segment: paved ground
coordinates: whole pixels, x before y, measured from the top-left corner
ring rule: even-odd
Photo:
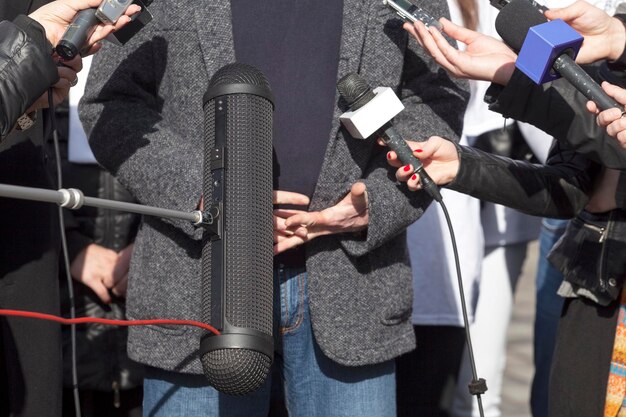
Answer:
[[[508,345],[507,364],[503,381],[502,404],[502,417],[530,417],[529,404],[530,383],[534,370],[532,359],[533,329],[535,301],[535,292],[534,281],[537,262],[537,254],[538,246],[536,241],[530,245],[525,265],[516,290],[514,311],[508,334]]]

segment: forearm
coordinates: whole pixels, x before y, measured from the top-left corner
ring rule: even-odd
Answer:
[[[45,33],[42,27],[35,21],[25,16],[18,16],[13,23],[6,21],[0,22],[0,35],[4,43],[0,48],[1,55],[0,62],[0,137],[6,136],[14,126],[17,120],[28,108],[38,98],[53,84],[58,80],[58,74],[56,66],[52,58],[52,48],[45,37]]]
[[[493,85],[489,89],[485,98],[490,105],[490,109],[502,114],[506,117],[530,123],[550,134],[561,143],[565,143],[575,151],[584,155],[597,162],[612,168],[621,169],[626,167],[626,152],[620,146],[619,142],[607,135],[606,130],[598,126],[595,121],[595,116],[585,109],[586,97],[563,79],[544,85],[537,85],[517,69],[508,85],[503,88]]]
[[[582,156],[566,151],[557,150],[548,161],[552,166],[531,164],[523,161],[517,161],[483,152],[470,147],[458,146],[460,165],[456,179],[446,187],[483,200],[507,206],[532,215],[557,218],[569,218],[575,216],[587,204],[593,183],[594,176],[598,171],[597,166]]]

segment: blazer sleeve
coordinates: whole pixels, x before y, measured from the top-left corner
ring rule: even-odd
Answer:
[[[171,112],[163,112],[162,84],[167,62],[167,42],[155,31],[148,26],[123,48],[107,45],[94,57],[84,94],[79,105],[79,115],[88,136],[91,148],[98,162],[113,175],[141,204],[188,212],[196,209],[201,196],[202,153],[194,148],[193,141],[172,127]],[[182,220],[162,219],[166,223],[190,237],[199,238],[201,233],[189,222]],[[202,108],[195,112],[190,107],[189,116],[190,122]],[[201,121],[201,117],[193,121],[194,126]],[[201,136],[201,126],[194,132]]]
[[[434,135],[443,136],[457,142],[461,135],[463,119],[469,96],[469,84],[464,80],[452,79],[411,37],[406,45],[402,75],[398,94],[406,108],[394,118],[394,127],[406,139],[422,141]],[[343,240],[344,247],[352,256],[359,256],[377,248],[405,231],[407,227],[418,219],[433,201],[425,191],[413,192],[408,191],[406,184],[397,182],[394,175],[395,169],[388,165],[386,158],[388,147],[374,153],[363,180],[368,190],[369,225],[366,236]],[[437,16],[450,16],[446,1],[438,1],[429,4],[431,13]]]
[[[0,137],[4,138],[13,128],[18,118],[53,84],[58,80],[58,72],[52,57],[52,48],[45,36],[45,32],[42,26],[35,21],[25,16],[18,16],[13,22],[5,21],[0,22]]]

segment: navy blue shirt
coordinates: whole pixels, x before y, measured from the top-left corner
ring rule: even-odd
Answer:
[[[343,0],[231,0],[233,32],[236,61],[258,67],[268,78],[275,100],[273,145],[274,149],[274,164],[273,169],[274,189],[301,193],[311,197],[316,185],[329,139],[335,102],[336,86],[343,16]],[[304,266],[303,248],[299,246],[296,250],[288,251],[276,257],[275,262],[292,267]]]
[[[267,76],[275,98],[274,129],[273,143],[275,152],[274,171],[274,188],[302,193],[311,197],[316,184],[329,138],[334,108],[342,22],[343,0],[326,0],[322,2],[311,0],[231,0],[235,52],[237,61],[255,66]]]

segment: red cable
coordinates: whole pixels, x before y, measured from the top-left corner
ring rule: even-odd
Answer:
[[[5,309],[0,309],[0,316],[12,316],[29,318],[33,318],[61,323],[66,325],[88,323],[96,323],[108,325],[127,326],[156,325],[162,325],[166,324],[175,325],[186,325],[198,327],[209,331],[216,335],[221,333],[212,326],[208,324],[192,320],[160,319],[138,320],[118,320],[99,318],[83,317],[72,319],[63,318],[58,316],[48,314],[25,311]]]

